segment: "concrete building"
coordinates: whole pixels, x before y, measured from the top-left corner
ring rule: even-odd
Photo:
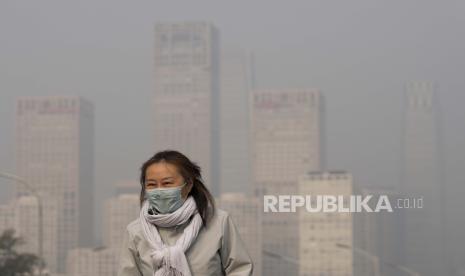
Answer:
[[[261,268],[262,264],[262,247],[261,224],[260,217],[261,207],[259,198],[255,197],[251,197],[240,193],[226,193],[217,198],[216,200],[218,207],[228,212],[232,218],[237,228],[254,263],[254,275],[261,276],[262,274]]]
[[[298,275],[305,276],[317,276],[321,275],[344,276],[353,276],[353,214],[349,212],[317,212],[313,213],[300,209],[299,212],[299,271]],[[349,173],[343,172],[312,172],[301,177],[299,181],[299,194],[312,196],[325,195],[343,196],[345,207],[348,207],[349,198],[352,193],[352,177]]]
[[[93,159],[94,122],[93,105],[83,98],[71,96],[45,96],[41,97],[27,97],[21,98],[17,101],[16,118],[16,160],[17,174],[24,178],[27,182],[37,190],[45,202],[56,205],[56,209],[44,208],[44,217],[54,216],[49,212],[57,212],[57,231],[51,231],[57,234],[56,264],[59,272],[64,271],[67,251],[78,246],[92,245],[93,239],[93,172],[94,166]],[[17,189],[17,197],[30,194],[24,187],[20,186]]]
[[[404,273],[397,266],[401,265],[404,259],[403,248],[403,222],[404,224],[403,213],[397,209],[392,212],[381,212],[373,213],[363,212],[354,214],[354,246],[363,250],[379,259],[378,271],[376,271],[372,261],[363,255],[354,255],[354,275],[370,275],[393,276]],[[396,204],[398,199],[401,199],[400,195],[391,188],[364,188],[356,189],[355,194],[365,196],[372,196],[373,200],[376,202],[380,196],[388,196],[391,203]]]
[[[23,252],[32,253],[38,255],[39,253],[39,219],[37,198],[33,196],[21,196],[15,200],[13,208],[14,210],[14,229],[16,230],[16,234],[24,239],[25,243],[18,248],[18,251]],[[43,217],[43,256],[42,256],[46,263],[47,270],[52,271],[57,271],[57,261],[58,215],[58,210],[55,201],[46,201],[42,203],[47,215]]]
[[[403,143],[402,184],[400,189],[403,196],[413,198],[424,198],[424,208],[405,210],[405,226],[404,235],[405,261],[404,265],[425,276],[442,275],[450,274],[446,269],[446,262],[445,241],[446,237],[445,228],[445,185],[443,175],[442,160],[440,112],[438,98],[435,94],[435,87],[432,82],[410,82],[406,88],[406,93],[404,114]]]
[[[139,216],[140,209],[139,194],[120,194],[113,198],[108,199],[105,201],[103,221],[103,241],[105,247],[120,249],[124,236],[126,233],[126,228],[128,224]]]
[[[5,230],[9,229],[14,228],[14,211],[13,204],[11,201],[0,205],[0,236]]]
[[[203,22],[180,22],[178,23],[158,23],[155,27],[155,54],[153,112],[154,142],[155,151],[170,149],[178,150],[200,165],[202,169],[202,176],[206,185],[214,195],[218,194],[220,177],[219,99],[219,35],[217,30],[212,24]]]
[[[66,275],[71,276],[116,276],[118,267],[118,250],[110,248],[100,247],[98,248],[77,248],[70,251],[67,258],[67,264]]]
[[[298,180],[299,176],[309,171],[318,171],[324,163],[323,143],[324,123],[323,101],[319,91],[314,89],[266,89],[262,90],[254,90],[250,97],[251,109],[251,139],[252,145],[251,156],[254,179],[255,193],[260,197],[265,194],[269,195],[290,194],[298,192]],[[263,248],[266,253],[263,258],[263,275],[297,275],[298,269],[295,263],[285,261],[298,258],[298,216],[294,213],[264,213],[262,220],[263,225],[262,230]]]

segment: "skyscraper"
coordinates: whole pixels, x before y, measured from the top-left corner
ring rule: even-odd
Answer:
[[[71,96],[46,96],[42,97],[30,97],[20,98],[17,103],[16,120],[16,151],[17,173],[39,192],[44,202],[55,204],[57,213],[57,247],[56,254],[58,271],[64,271],[67,251],[77,246],[89,246],[93,241],[93,168],[93,135],[94,131],[93,118],[93,105],[83,98]],[[30,194],[24,187],[20,186],[17,189],[17,197]],[[44,217],[50,216],[50,208],[44,208]],[[50,225],[44,225],[45,229]]]
[[[19,252],[30,253],[39,255],[39,232],[38,202],[36,197],[31,195],[26,195],[11,199],[8,203],[0,205],[0,236],[6,229],[13,229],[16,236],[20,236],[24,242],[15,249]],[[43,223],[44,227],[43,236],[43,249],[41,257],[45,260],[48,270],[52,271],[56,271],[57,265],[57,208],[53,201],[42,202],[43,209],[47,209],[47,216],[43,217]]]
[[[218,194],[220,177],[219,110],[219,34],[215,27],[208,23],[202,22],[181,22],[179,23],[160,23],[155,25],[155,58],[154,81],[155,88],[153,100],[154,136],[154,147],[156,151],[167,149],[179,150],[201,166],[203,179],[213,194]]]
[[[119,249],[126,233],[126,226],[132,221],[138,218],[140,209],[139,196],[138,194],[121,194],[106,200],[105,203],[103,221],[103,240],[106,247]]]
[[[268,90],[255,90],[251,95],[251,120],[252,162],[256,194],[260,197],[265,194],[271,195],[292,194],[298,192],[298,180],[299,176],[310,171],[316,171],[320,170],[323,157],[322,149],[323,123],[323,107],[322,98],[318,90],[310,89],[270,89]],[[263,275],[297,275],[298,267],[295,263],[284,260],[298,260],[298,216],[294,213],[264,213],[262,218],[263,228],[263,248],[265,252],[263,259]],[[272,256],[281,256],[276,259]]]
[[[219,208],[221,208],[229,213],[237,226],[239,234],[245,245],[250,255],[254,265],[254,275],[259,276],[263,275],[261,269],[262,263],[261,252],[262,248],[261,223],[259,214],[261,211],[259,198],[248,196],[242,193],[223,193],[220,197],[216,199]]]
[[[66,276],[113,276],[117,275],[117,271],[119,263],[119,256],[120,250],[116,248],[97,247],[99,248],[77,248],[70,250],[67,260]]]
[[[311,213],[304,210],[299,210],[299,242],[298,246],[299,250],[299,275],[303,276],[316,275],[349,276],[353,275],[353,214],[349,212],[319,212]],[[302,176],[299,180],[299,195],[311,195],[316,201],[316,196],[320,195],[325,196],[329,195],[344,197],[344,207],[348,208],[349,202],[349,197],[352,193],[353,186],[352,177],[349,173],[340,171],[332,171],[328,172],[311,172]]]
[[[405,265],[423,275],[446,275],[445,266],[445,215],[444,204],[445,184],[442,177],[441,160],[439,109],[434,86],[431,82],[413,82],[408,84],[406,94],[406,100],[403,135],[403,163],[402,184],[401,189],[403,196],[414,198],[423,198],[424,206],[420,209],[405,209],[405,235],[404,239],[405,251]]]
[[[9,201],[9,202],[2,204],[0,204],[0,236],[5,230],[9,229],[14,228],[14,224],[15,214],[14,208],[13,201]]]
[[[403,273],[399,267],[403,262],[404,258],[403,251],[403,236],[402,234],[404,221],[402,216],[403,212],[398,209],[394,209],[393,212],[364,212],[354,213],[354,246],[363,250],[379,259],[378,263],[375,268],[371,259],[367,259],[366,255],[354,254],[354,275],[375,275],[378,273],[384,276],[398,275]],[[373,196],[371,201],[377,202],[380,196],[388,196],[391,203],[395,206],[401,198],[398,193],[389,188],[359,188],[355,187],[356,190],[354,194],[365,196]]]
[[[14,229],[16,230],[16,234],[24,238],[25,242],[24,244],[20,246],[19,251],[39,254],[39,218],[37,214],[38,206],[37,198],[33,196],[21,196],[14,201]],[[43,216],[43,253],[42,258],[45,260],[48,270],[56,271],[57,267],[57,250],[58,224],[58,210],[55,201],[51,200],[46,200],[48,201],[42,202],[44,211],[46,209],[46,216]]]
[[[67,266],[66,275],[76,276],[93,275],[103,275],[116,276],[123,238],[126,232],[126,226],[132,221],[138,217],[140,208],[139,195],[140,186],[137,182],[129,181],[118,181],[115,186],[116,195],[106,200],[103,209],[103,246],[94,248],[88,247],[75,248],[69,252],[67,259]]]

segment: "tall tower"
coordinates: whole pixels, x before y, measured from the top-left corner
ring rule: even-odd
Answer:
[[[38,207],[37,197],[32,196],[21,196],[14,201],[14,229],[16,230],[16,234],[24,238],[25,242],[19,249],[19,251],[37,254],[39,253],[39,218],[37,213]],[[55,272],[57,268],[57,250],[58,210],[54,201],[48,200],[42,203],[46,216],[43,216],[43,253],[42,257],[45,261],[48,269]]]
[[[156,150],[172,149],[180,151],[199,164],[202,169],[202,175],[207,186],[213,194],[217,194],[220,179],[219,108],[219,34],[215,27],[208,23],[200,22],[182,22],[178,23],[160,23],[155,25],[155,57],[154,82],[155,88],[153,100],[154,134],[154,146]]]
[[[252,161],[256,194],[262,199],[262,195],[295,194],[298,190],[298,180],[299,176],[308,172],[320,170],[322,157],[322,137],[323,107],[322,98],[318,90],[310,89],[270,89],[268,90],[255,90],[251,95],[252,120],[251,121]],[[296,275],[299,267],[294,263],[283,260],[298,260],[298,216],[294,213],[264,213],[262,218],[263,228],[263,247],[265,254],[263,258],[263,275]],[[280,256],[278,259],[272,256]]]
[[[262,260],[261,259],[262,255],[261,253],[262,247],[261,224],[259,215],[261,211],[260,204],[260,200],[256,197],[248,196],[242,193],[222,193],[220,197],[216,198],[218,206],[229,213],[233,219],[238,229],[241,238],[246,246],[254,265],[254,270],[253,275],[259,276],[263,275],[261,269]]]
[[[112,276],[117,275],[118,271],[117,271],[119,264],[119,257],[120,249],[101,247],[96,248],[77,248],[70,250],[67,259],[67,267],[65,276],[71,276],[97,275],[102,276]]]
[[[4,204],[0,204],[0,235],[6,230],[11,228],[15,228],[15,216],[14,201],[12,200]]]
[[[120,194],[115,197],[110,198],[105,201],[104,209],[103,230],[103,238],[104,246],[118,249],[121,248],[122,243],[126,230],[127,225],[132,221],[138,218],[140,210],[139,195],[134,193],[135,194]]]
[[[349,276],[353,275],[353,214],[349,212],[321,212],[311,213],[304,210],[299,210],[299,242],[298,246],[299,250],[299,275],[303,276],[310,275],[318,275]],[[352,194],[353,186],[351,174],[341,171],[332,171],[328,172],[311,172],[302,176],[299,181],[299,195],[311,195],[316,202],[316,196],[320,195],[322,196],[331,195],[336,197],[340,196],[344,196],[344,207],[349,208],[349,198]]]
[[[445,215],[444,204],[445,184],[442,177],[439,120],[439,108],[433,84],[429,82],[413,82],[408,84],[406,94],[406,100],[403,135],[403,151],[404,155],[403,162],[402,184],[401,191],[404,196],[419,198],[423,197],[424,205],[421,209],[405,210],[405,235],[404,239],[405,251],[405,265],[423,275],[446,275],[445,266]]]
[[[93,160],[93,142],[94,124],[93,105],[83,98],[70,96],[46,96],[42,97],[29,97],[21,98],[17,101],[16,122],[16,159],[17,173],[38,191],[45,205],[53,204],[57,211],[56,233],[57,247],[56,254],[58,271],[64,271],[67,251],[77,246],[90,246],[93,241],[93,171],[94,167]],[[17,190],[17,197],[30,194],[20,185]],[[44,217],[53,217],[51,208],[44,208]],[[44,229],[48,229],[50,225],[46,224],[44,219]]]
[[[360,249],[379,260],[374,266],[373,258],[367,258],[367,254],[354,254],[354,275],[377,275],[378,272],[381,275],[403,275],[399,265],[402,265],[404,259],[403,252],[403,226],[404,220],[402,216],[403,212],[396,208],[393,212],[358,212],[353,214],[354,218],[354,248]],[[390,201],[393,205],[403,198],[391,188],[374,187],[368,188],[359,188],[354,185],[354,190],[353,195],[372,196],[371,202],[377,203],[381,196],[388,196]]]

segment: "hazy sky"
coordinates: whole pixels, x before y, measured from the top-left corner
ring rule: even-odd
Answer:
[[[212,21],[221,31],[222,46],[243,48],[255,52],[257,83],[258,87],[317,87],[326,97],[328,162],[331,169],[345,169],[354,173],[355,181],[364,185],[390,185],[397,181],[403,85],[410,80],[432,80],[438,84],[443,113],[450,204],[463,210],[459,194],[465,192],[465,122],[465,76],[465,2],[416,0],[382,1],[371,0],[361,1],[269,1],[114,1],[2,1],[0,5],[0,170],[14,171],[14,109],[16,96],[28,95],[77,94],[90,99],[96,107],[96,188],[97,200],[111,194],[111,186],[120,179],[136,179],[140,163],[151,155],[150,101],[153,88],[153,42],[154,24],[158,21],[198,20]],[[12,184],[1,179],[1,200],[8,197]],[[465,225],[465,219],[461,215],[456,222]]]

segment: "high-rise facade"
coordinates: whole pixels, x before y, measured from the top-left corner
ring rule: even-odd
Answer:
[[[216,200],[218,207],[228,212],[234,221],[240,235],[249,253],[254,265],[254,275],[259,276],[263,275],[261,270],[262,264],[262,256],[261,252],[262,248],[261,224],[260,217],[261,208],[259,198],[246,195],[242,193],[224,193]]]
[[[440,137],[440,112],[434,85],[430,82],[422,81],[407,84],[404,115],[403,144],[402,182],[401,187],[402,195],[411,198],[422,198],[424,203],[423,208],[405,210],[405,229],[404,234],[405,266],[423,275],[446,275],[445,266],[445,211],[444,204],[445,184],[442,175],[442,153]]]
[[[265,90],[254,90],[251,96],[251,116],[252,166],[254,174],[254,182],[256,194],[261,198],[264,194],[270,195],[291,194],[298,192],[298,180],[299,176],[310,171],[318,171],[322,167],[323,153],[323,125],[324,117],[322,97],[317,89],[267,89]],[[263,259],[263,275],[297,275],[298,267],[295,262],[285,260],[298,260],[298,232],[298,216],[294,213],[264,213],[262,218]]]
[[[353,214],[349,212],[308,212],[304,209],[299,209],[299,242],[298,246],[299,252],[299,276],[316,276],[321,275],[344,276],[353,276]],[[317,196],[333,196],[337,197],[342,196],[344,199],[344,207],[349,208],[349,198],[352,193],[353,186],[351,173],[339,171],[331,171],[329,172],[311,172],[300,177],[298,186],[300,195],[311,195],[315,201]]]
[[[213,194],[218,194],[220,177],[219,98],[219,35],[217,30],[212,24],[203,22],[181,22],[177,23],[158,23],[155,27],[154,93],[153,104],[154,150],[172,149],[180,151],[199,164],[202,169],[202,175],[207,186]]]
[[[21,196],[14,201],[14,229],[16,230],[16,234],[22,237],[26,242],[18,248],[19,251],[39,254],[39,232],[40,234],[39,227],[40,219],[37,212],[38,208],[38,202],[36,197],[32,196]],[[43,246],[42,257],[45,261],[49,271],[57,271],[57,258],[58,218],[58,210],[55,201],[51,200],[48,200],[42,203],[42,208],[47,211],[44,212],[45,216],[42,216],[43,229],[42,246]]]
[[[139,217],[140,203],[138,194],[121,194],[106,200],[104,205],[103,228],[103,239],[105,247],[120,249],[126,230],[128,224]]]
[[[13,203],[14,202],[10,201],[8,202],[0,205],[0,236],[5,230],[14,228],[14,218],[15,220]]]
[[[100,247],[98,248],[76,248],[70,251],[67,258],[66,276],[116,276],[118,267],[119,249],[113,248]]]
[[[403,248],[403,225],[404,221],[403,216],[404,212],[398,209],[394,209],[393,212],[382,211],[378,212],[362,212],[354,213],[354,247],[362,250],[374,257],[368,259],[366,255],[358,254],[354,254],[354,275],[380,275],[385,276],[398,275],[403,273],[400,267],[404,261]],[[355,186],[354,194],[373,197],[370,201],[377,202],[381,196],[387,196],[393,208],[403,198],[391,188],[358,188]],[[376,265],[373,264],[373,258],[379,259]]]
[[[24,195],[17,198],[11,199],[8,203],[0,205],[0,234],[9,229],[13,229],[16,236],[20,236],[25,241],[16,248],[17,252],[32,253],[38,255],[44,260],[49,271],[56,271],[57,267],[57,217],[57,208],[53,201],[42,202],[43,208],[48,210],[47,215],[42,217],[43,222],[42,255],[40,255],[39,244],[40,243],[39,230],[40,219],[38,215],[39,204],[36,197],[31,195]]]
[[[77,246],[89,246],[93,241],[93,171],[94,167],[93,158],[94,123],[93,105],[83,98],[72,96],[44,96],[42,97],[27,97],[21,98],[17,101],[16,120],[16,160],[17,174],[23,178],[38,191],[44,203],[53,204],[56,209],[44,208],[44,217],[53,217],[50,212],[57,212],[56,262],[58,271],[64,271],[67,251]],[[31,193],[24,186],[17,186],[17,197]],[[51,225],[44,225],[45,229]]]
[[[74,276],[95,275],[100,275],[115,276],[117,273],[118,264],[120,256],[122,244],[127,225],[133,220],[138,218],[140,209],[139,194],[140,186],[137,182],[131,181],[119,181],[115,186],[116,193],[114,197],[108,198],[104,203],[102,211],[103,213],[103,246],[95,248],[89,247],[82,247],[71,250],[67,258],[67,264],[66,275]]]

